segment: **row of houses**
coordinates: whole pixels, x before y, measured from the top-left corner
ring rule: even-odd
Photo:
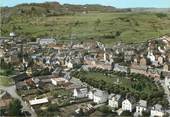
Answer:
[[[120,114],[124,111],[134,112],[136,116],[142,116],[142,113],[145,111],[149,112],[148,111],[149,108],[150,112],[150,116],[153,117],[157,116],[162,117],[165,113],[165,111],[163,110],[161,105],[157,104],[152,107],[151,108],[147,107],[147,101],[143,100],[139,100],[139,102],[135,102],[135,101],[132,97],[128,98],[123,98],[121,95],[117,94],[110,94],[109,96],[108,92],[97,89],[89,90],[85,87],[80,87],[82,88],[75,88],[73,92],[73,96],[76,98],[87,98],[91,100],[93,100],[94,103],[99,104],[104,103],[108,103],[108,105],[112,108],[119,110],[119,114]],[[120,111],[121,109],[121,113]],[[135,113],[134,111],[135,109]]]

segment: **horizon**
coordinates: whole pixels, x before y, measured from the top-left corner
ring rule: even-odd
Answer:
[[[106,6],[110,6],[118,8],[170,8],[170,0],[140,0],[141,1],[133,0],[126,0],[126,4],[124,1],[125,0],[104,0],[106,1],[100,0],[92,0],[94,1],[86,0],[68,0],[70,1],[66,0],[10,0],[12,1],[1,0],[0,3],[0,7],[13,7],[17,5],[22,4],[29,3],[27,4],[33,3],[37,3],[54,2],[59,2],[61,4],[71,4],[80,5],[93,4],[97,4]]]

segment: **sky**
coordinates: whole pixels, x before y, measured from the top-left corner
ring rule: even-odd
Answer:
[[[39,3],[52,1],[56,1],[62,4],[66,3],[75,4],[99,4],[109,6],[113,6],[119,8],[130,8],[143,7],[147,7],[164,8],[170,8],[170,0],[0,0],[0,6],[10,6],[8,7],[14,6],[18,4],[25,3]]]

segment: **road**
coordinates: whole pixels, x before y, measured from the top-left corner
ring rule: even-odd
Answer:
[[[167,86],[165,86],[165,81],[164,80],[160,80],[160,82],[162,86],[164,89],[165,94],[167,95],[167,99],[169,102],[170,105],[170,92]],[[170,114],[170,109],[168,110],[165,111]]]
[[[8,92],[12,97],[20,100],[21,102],[22,107],[23,105],[22,111],[26,111],[30,112],[31,116],[32,117],[37,117],[37,115],[34,110],[32,110],[28,104],[24,102],[20,96],[16,93],[16,86],[14,85],[12,86],[7,87],[1,86],[0,85],[0,89],[1,89]]]

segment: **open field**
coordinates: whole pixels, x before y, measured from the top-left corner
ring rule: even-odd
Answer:
[[[56,16],[46,17],[48,16],[40,17],[17,16],[13,16],[8,22],[2,24],[2,35],[8,35],[10,31],[14,30],[19,34],[32,38],[43,37],[53,37],[57,39],[64,40],[70,40],[70,38],[82,41],[82,40],[86,40],[90,39],[99,40],[107,44],[111,44],[117,41],[121,40],[128,43],[145,41],[152,38],[169,33],[170,33],[170,14],[150,13],[136,13],[132,12],[106,13],[92,12],[87,13],[89,14],[82,14],[78,13],[74,15]]]
[[[0,69],[0,85],[4,86],[8,86],[12,84],[12,79],[11,79],[8,77],[12,74],[11,71],[2,69],[1,67]]]
[[[0,86],[8,86],[12,83],[12,79],[7,78],[9,77],[3,76],[0,75]]]

